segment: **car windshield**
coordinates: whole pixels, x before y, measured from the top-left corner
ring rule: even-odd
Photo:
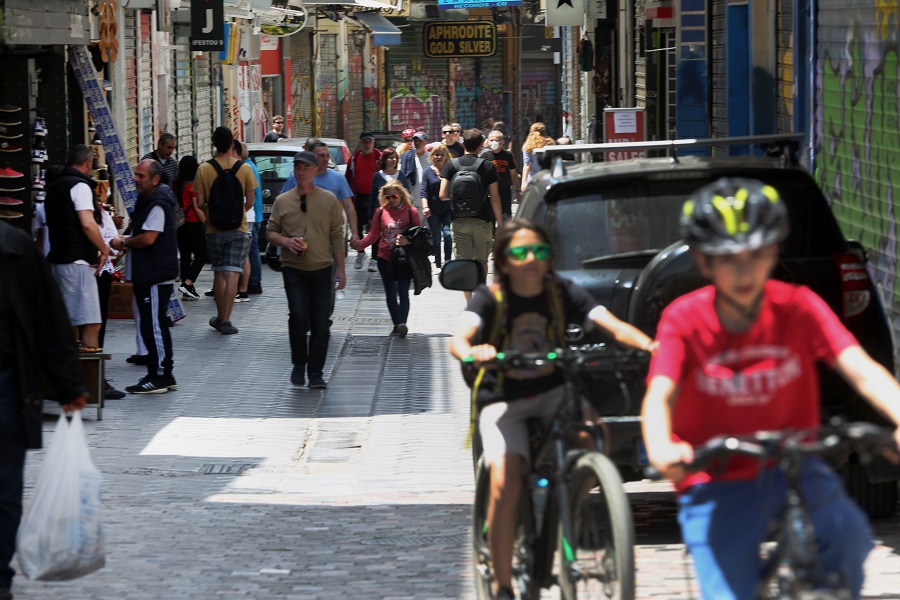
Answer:
[[[328,148],[332,161],[337,165],[341,165],[345,164],[342,148],[337,146],[329,146]]]
[[[654,254],[681,239],[679,222],[683,202],[697,189],[718,178],[718,174],[708,173],[677,179],[665,176],[605,183],[602,194],[582,189],[569,193],[567,198],[557,201],[549,216],[548,223],[555,238],[554,263],[557,269],[566,270],[600,265],[604,259],[638,253]],[[820,192],[808,177],[792,175],[788,172],[769,172],[756,177],[775,187],[787,204],[791,217],[791,236],[782,248],[782,258],[824,256],[843,251],[841,244],[843,238]]]
[[[260,173],[261,179],[287,179],[293,171],[293,161],[294,153],[289,154],[274,154],[270,155],[262,154],[254,154],[253,158]]]

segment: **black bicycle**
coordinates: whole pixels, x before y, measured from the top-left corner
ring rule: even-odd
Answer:
[[[740,455],[755,458],[765,464],[774,464],[784,473],[787,484],[786,508],[771,523],[767,538],[775,542],[763,553],[757,595],[759,599],[848,600],[852,596],[841,573],[824,572],[816,560],[816,542],[807,506],[800,487],[802,464],[807,457],[829,455],[846,457],[854,453],[862,463],[869,462],[885,448],[895,448],[892,430],[863,422],[841,423],[837,421],[831,425],[801,430],[763,431],[745,435],[716,437],[695,448],[693,461],[686,467],[688,471],[714,470],[731,456]],[[658,478],[660,474],[650,467],[646,472],[653,478]]]
[[[648,353],[600,345],[589,349],[572,348],[544,354],[500,353],[492,363],[498,369],[523,369],[552,363],[561,369],[565,381],[563,402],[547,428],[537,418],[529,423],[531,450],[531,470],[524,477],[513,556],[513,574],[521,598],[531,600],[540,598],[540,590],[558,584],[565,599],[598,598],[633,599],[635,594],[634,529],[630,508],[621,477],[615,465],[603,452],[605,437],[602,425],[589,425],[583,421],[579,395],[576,388],[576,375],[587,372],[606,372],[621,382],[626,372],[645,369]],[[492,575],[486,518],[490,493],[490,470],[480,458],[476,471],[476,484],[473,517],[473,542],[476,590],[481,600],[491,599]],[[595,441],[595,449],[576,448],[573,442],[579,432],[588,432]]]

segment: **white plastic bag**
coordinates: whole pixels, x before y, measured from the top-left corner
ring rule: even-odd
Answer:
[[[26,510],[18,532],[17,543],[18,565],[28,579],[51,581],[79,578],[103,567],[105,563],[105,540],[100,520],[100,491],[102,476],[90,459],[80,411],[75,411],[70,422],[61,414],[37,481],[33,497]]]

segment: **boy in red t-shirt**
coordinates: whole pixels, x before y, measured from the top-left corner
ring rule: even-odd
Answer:
[[[693,459],[693,447],[719,435],[740,435],[762,430],[816,427],[820,422],[818,381],[814,363],[822,360],[838,371],[859,394],[884,413],[894,424],[900,424],[900,386],[888,371],[869,357],[821,298],[807,288],[768,279],[778,260],[779,243],[787,237],[789,226],[787,210],[775,189],[756,180],[722,179],[699,190],[684,206],[681,225],[700,272],[713,283],[673,302],[663,313],[657,336],[659,347],[651,364],[643,410],[643,432],[649,460],[679,491],[679,522],[696,569],[704,599],[754,599],[759,573],[759,544],[764,540],[768,520],[783,504],[785,481],[777,467],[760,471],[757,461],[733,457],[723,470],[686,474],[684,466]],[[826,572],[841,571],[855,598],[860,596],[863,578],[862,564],[872,545],[865,516],[846,495],[838,477],[821,459],[810,459],[803,469],[802,482],[816,534],[819,564]]]

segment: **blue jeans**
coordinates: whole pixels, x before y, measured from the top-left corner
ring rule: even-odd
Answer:
[[[718,481],[694,486],[679,497],[679,520],[684,540],[693,558],[703,598],[711,600],[753,600],[760,573],[760,543],[765,539],[768,521],[783,511],[786,497],[786,479],[780,470],[774,468],[766,471],[761,478],[749,481]],[[863,562],[873,546],[868,520],[855,503],[845,495],[841,479],[820,459],[811,459],[802,467],[801,490],[808,507],[815,532],[819,565],[824,572],[841,572],[854,598],[859,598],[863,583]]]
[[[288,325],[292,365],[306,368],[310,378],[322,376],[329,343],[330,332],[329,319],[332,309],[331,290],[334,289],[331,266],[316,271],[304,271],[285,266],[282,271],[289,312]],[[307,341],[307,330],[310,336]]]
[[[409,298],[409,290],[411,282],[411,278],[404,278],[396,280],[390,272],[390,262],[380,257],[377,260],[378,268],[382,279],[385,292],[387,305],[392,321],[395,326],[407,322],[410,307]]]
[[[433,213],[427,218],[428,226],[432,233],[435,265],[441,266],[443,262],[451,260],[452,256],[452,239],[450,226],[452,215],[451,211],[448,210],[440,215],[434,215]],[[441,239],[443,239],[443,261],[441,251]]]
[[[257,221],[249,224],[251,238],[251,242],[249,252],[250,268],[249,285],[261,285],[261,278],[262,266],[259,245],[259,235],[261,223]]]
[[[15,573],[10,564],[16,547],[16,536],[22,513],[22,504],[24,469],[26,448],[18,377],[15,366],[0,367],[0,589],[8,587]]]

